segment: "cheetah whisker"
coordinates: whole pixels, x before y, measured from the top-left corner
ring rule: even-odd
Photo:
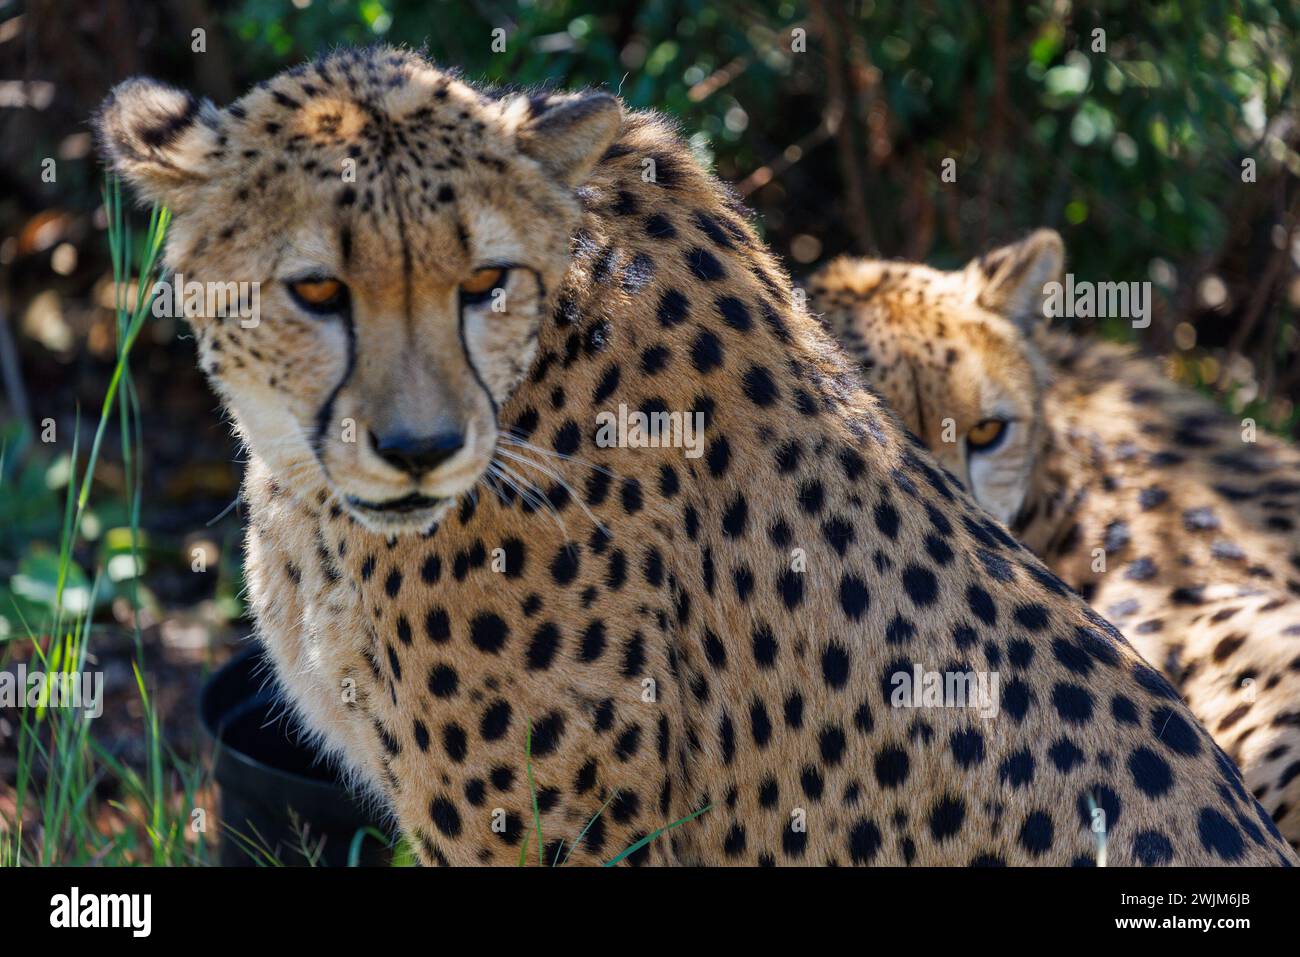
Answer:
[[[592,522],[597,527],[608,534],[608,530],[590,510],[582,499],[563,477],[552,469],[515,452],[505,449],[497,449],[500,454],[516,462],[533,468],[556,481],[571,497],[581,510]]]
[[[601,472],[611,477],[617,477],[616,473],[607,467],[593,463],[576,456],[539,447],[509,432],[503,432],[500,438],[514,447],[535,452],[547,457],[571,462],[596,471]]]
[[[483,484],[492,491],[502,506],[508,507],[509,504],[503,492],[497,483],[499,477],[490,470],[483,475],[482,480]]]
[[[552,518],[560,529],[567,543],[570,539],[566,526],[553,506],[537,486],[529,482],[507,466],[493,459],[489,467],[493,473],[502,479],[519,493],[521,497],[535,508],[544,509]]]

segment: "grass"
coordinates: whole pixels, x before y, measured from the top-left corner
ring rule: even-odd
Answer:
[[[14,806],[0,818],[0,863],[10,866],[37,865],[199,864],[208,862],[211,847],[202,827],[201,795],[206,784],[202,771],[180,760],[164,742],[158,709],[145,680],[139,616],[132,614],[135,689],[139,697],[145,759],[142,771],[129,766],[91,734],[91,719],[79,709],[60,707],[19,708]],[[107,551],[88,585],[74,554],[86,542],[85,527],[97,467],[110,421],[116,420],[121,438],[128,540],[119,552],[131,560],[124,595],[139,612],[138,574],[141,567],[141,476],[138,452],[142,439],[139,400],[130,372],[130,354],[149,314],[170,214],[155,207],[137,252],[117,181],[105,183],[104,200],[115,289],[116,355],[90,446],[83,462],[79,427],[73,436],[57,559],[50,571],[53,600],[37,619],[9,594],[8,615],[21,624],[20,634],[10,636],[0,660],[9,661],[16,644],[27,642],[31,667],[40,669],[47,692],[63,676],[86,673],[91,653],[92,617],[106,586]],[[30,813],[37,826],[27,829],[24,822]],[[107,826],[115,811],[119,825]],[[136,280],[134,298],[130,293],[132,275]]]

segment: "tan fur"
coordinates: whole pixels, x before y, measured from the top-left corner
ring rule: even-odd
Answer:
[[[1012,523],[1017,536],[1121,629],[1143,656],[1169,676],[1197,716],[1242,768],[1248,785],[1294,845],[1300,838],[1300,452],[1263,432],[1247,443],[1242,423],[1220,413],[1210,401],[1168,381],[1152,361],[1135,357],[1121,347],[1047,331],[1033,297],[1061,271],[1060,239],[1042,231],[951,274],[912,264],[840,259],[812,280],[813,306],[864,364],[871,382],[953,473],[971,486],[963,437],[972,424],[1007,406],[1026,423],[1025,440],[997,450],[1008,472],[1026,479],[999,497],[976,485],[976,497]],[[1020,305],[980,293],[1010,262],[1022,268]],[[957,442],[943,443],[933,423],[948,415],[957,420]]]
[[[279,283],[287,264],[333,269],[354,291],[355,362],[342,319],[310,317],[273,290],[258,330],[195,316],[203,362],[248,439],[249,579],[259,629],[299,716],[378,794],[429,863],[516,863],[526,838],[528,860],[604,862],[652,831],[707,806],[709,810],[629,858],[630,863],[1063,863],[1097,856],[1088,801],[1109,807],[1111,863],[1292,863],[1230,765],[1116,633],[989,520],[908,441],[811,317],[791,307],[790,284],[733,201],[662,118],[625,113],[611,148],[602,142],[610,109],[597,98],[503,96],[474,90],[413,55],[384,49],[345,53],[281,76],[217,117],[211,165],[182,185],[136,160],[132,97],[109,104],[100,128],[110,157],[136,182],[182,204],[168,259],[196,279],[245,275]],[[495,430],[491,465],[510,467],[526,492],[483,472],[448,512],[380,523],[350,500],[405,492],[398,477],[332,435],[346,412],[363,432],[391,410],[430,428],[443,422]],[[1006,670],[1002,712],[986,721],[967,708],[891,708],[888,680],[912,665]],[[508,315],[482,316],[483,342],[455,341],[454,287],[481,258],[528,262],[546,288],[514,290]],[[596,415],[619,407],[705,414],[705,455],[689,459],[680,447],[598,447]],[[1166,794],[1148,798],[1125,784],[1124,762],[1157,748],[1172,777]],[[336,163],[354,150],[361,167],[355,202],[340,206]],[[1029,661],[1002,629],[1016,613],[1032,619]],[[1149,723],[1172,721],[1185,752],[1161,744]],[[1119,695],[1142,719],[1120,724],[1108,710]],[[536,782],[541,836],[533,819],[528,771]],[[1055,640],[1084,658],[1054,656]],[[308,440],[321,418],[330,439]],[[469,384],[467,363],[487,381]],[[347,229],[353,257],[339,253]]]

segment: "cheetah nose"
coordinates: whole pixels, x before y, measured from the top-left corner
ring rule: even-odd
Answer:
[[[436,468],[449,459],[464,446],[464,436],[457,432],[448,432],[427,436],[417,436],[401,432],[383,435],[370,432],[370,440],[374,451],[390,466],[417,477]]]

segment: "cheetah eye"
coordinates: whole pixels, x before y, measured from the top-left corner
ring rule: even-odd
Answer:
[[[469,304],[481,303],[487,300],[495,289],[501,288],[507,274],[507,270],[503,268],[491,267],[478,270],[459,286],[459,292],[462,303]]]
[[[992,418],[980,421],[967,432],[967,443],[970,450],[977,452],[987,452],[991,451],[1001,444],[1006,434],[1008,422],[1002,419]]]
[[[288,287],[293,297],[302,307],[311,312],[324,314],[338,312],[347,300],[347,288],[340,280],[330,277],[313,277],[288,283]]]

